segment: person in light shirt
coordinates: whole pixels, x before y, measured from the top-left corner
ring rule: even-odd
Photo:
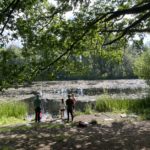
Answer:
[[[64,99],[61,99],[60,108],[61,115],[61,119],[62,119],[64,118],[65,106],[66,108],[65,104]]]
[[[71,96],[74,104],[73,108],[75,112],[75,108],[76,100],[75,95],[72,93]]]

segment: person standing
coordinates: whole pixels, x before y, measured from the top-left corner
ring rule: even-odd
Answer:
[[[64,117],[65,108],[65,104],[64,99],[61,99],[60,108],[61,115],[61,119],[65,118]]]
[[[69,113],[71,116],[72,122],[74,117],[73,111],[74,105],[73,98],[72,100],[71,95],[68,95],[68,99],[66,100],[67,112],[67,119],[69,122]]]
[[[41,101],[39,95],[39,93],[36,93],[36,96],[34,101],[35,113],[35,122],[40,122],[41,116],[40,117],[41,113]]]
[[[74,103],[73,110],[75,110],[76,99],[74,94],[73,93],[71,94],[73,102]]]

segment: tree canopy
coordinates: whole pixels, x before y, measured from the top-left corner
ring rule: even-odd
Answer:
[[[100,55],[104,48],[106,52],[113,51],[122,50],[126,47],[128,40],[133,38],[136,33],[143,39],[143,33],[150,31],[149,27],[150,21],[150,4],[149,0],[130,0],[127,2],[123,0],[96,0],[93,2],[89,0],[54,0],[58,4],[54,5],[51,0],[30,0],[26,1],[22,0],[8,0],[6,1],[0,1],[0,42],[1,48],[0,52],[1,74],[1,89],[4,85],[16,83],[20,83],[24,81],[32,80],[39,74],[44,71],[49,70],[51,73],[51,79],[56,70],[61,70],[69,65],[75,57],[79,64],[82,60],[78,59],[83,55],[91,55],[96,48]],[[10,40],[21,38],[22,48],[17,52],[13,49],[9,50],[9,54],[5,47]],[[73,14],[73,18],[67,19],[65,18],[66,13],[71,11]]]

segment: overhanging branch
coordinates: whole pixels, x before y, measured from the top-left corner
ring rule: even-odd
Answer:
[[[14,0],[8,5],[10,6],[7,6],[5,10],[3,12],[2,11],[0,15],[2,16],[7,12],[8,12],[11,7],[12,7],[16,0]]]
[[[50,67],[60,60],[61,58],[67,54],[72,50],[73,50],[73,49],[83,38],[83,36],[84,38],[89,31],[90,31],[91,27],[93,27],[93,25],[95,25],[98,21],[103,19],[106,15],[101,16],[103,17],[97,18],[94,20],[88,23],[88,26],[87,24],[86,29],[81,36],[77,38],[75,42],[72,43],[68,49],[66,49],[66,51],[59,56],[53,61],[46,66],[44,67],[39,68],[39,67],[34,71],[32,77],[33,75],[33,79],[36,75],[37,76],[38,73],[50,68]]]
[[[147,19],[148,17],[149,19],[150,13],[150,12],[149,12],[145,14],[139,19],[126,28],[125,29],[121,35],[115,39],[109,42],[104,44],[104,46],[109,45],[119,40],[126,35],[129,31],[129,30],[133,28],[139,24],[143,21]]]
[[[7,24],[8,23],[13,12],[16,8],[18,4],[20,1],[21,0],[17,0],[15,4],[14,2],[14,6],[13,4],[12,2],[13,7],[12,5],[12,9],[9,13],[7,17],[6,21],[5,21],[0,33],[1,37]],[[9,8],[9,7],[8,6],[8,8]]]
[[[128,9],[115,11],[116,12],[111,12],[111,15],[103,21],[107,22],[114,19],[115,18],[116,18],[122,15],[129,14],[136,14],[144,12],[148,10],[150,10],[150,2],[148,3],[147,3],[141,6],[133,7]]]
[[[143,33],[146,32],[144,33],[148,32],[149,33],[150,32],[150,28],[145,28],[143,29],[131,29],[127,31],[130,33]],[[116,29],[112,30],[107,29],[109,30],[105,29],[107,30],[100,30],[100,33],[107,33],[120,32],[124,32],[125,29],[121,29],[123,30],[119,29],[114,30]]]

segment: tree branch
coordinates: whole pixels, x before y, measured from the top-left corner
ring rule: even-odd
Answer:
[[[7,17],[7,19],[2,28],[0,33],[1,37],[3,33],[6,26],[10,19],[11,15],[17,6],[20,1],[21,0],[17,0],[13,7],[12,8],[12,9],[9,13]]]
[[[141,13],[145,11],[150,10],[150,2],[141,6],[136,6],[138,7],[133,6],[133,7],[128,9],[115,11],[116,12],[111,12],[112,15],[111,15],[103,21],[107,22],[122,15],[129,14],[134,14]]]
[[[38,31],[40,32],[46,27],[50,24],[56,14],[60,13],[63,9],[64,11],[65,5],[64,7],[60,8],[62,7],[57,8],[50,16],[46,16],[42,18],[47,18],[51,20],[47,20],[49,21]],[[40,17],[39,19],[41,19]]]
[[[13,0],[5,10],[0,14],[1,16],[5,14],[8,10],[9,12],[9,10],[11,7],[12,5],[13,7],[13,3],[14,4],[16,0]]]
[[[130,33],[135,33],[133,32],[141,33],[146,32],[150,32],[150,28],[138,29],[134,28],[136,29],[131,29],[127,31]],[[99,31],[102,33],[106,33],[119,32],[123,32],[125,29],[120,30],[122,29],[118,29],[114,30],[116,29],[112,30],[109,30],[105,29],[107,30],[103,30]]]
[[[130,29],[134,27],[140,23],[142,22],[140,21],[147,20],[145,19],[149,18],[150,14],[150,12],[149,12],[144,15],[139,19],[126,28],[125,29],[121,35],[115,39],[105,44],[104,45],[104,46],[109,45],[119,40],[125,35],[129,32]]]

